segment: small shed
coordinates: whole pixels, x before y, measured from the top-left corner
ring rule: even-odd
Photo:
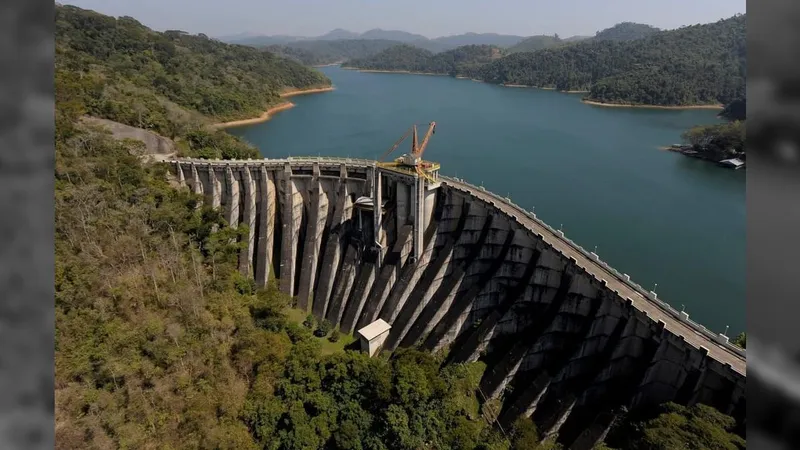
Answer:
[[[356,331],[360,340],[361,349],[366,352],[371,356],[378,352],[389,333],[391,327],[388,323],[381,319],[377,319],[377,320]]]
[[[719,164],[723,165],[723,166],[735,169],[738,169],[745,166],[745,162],[738,158],[729,158],[731,159],[726,159],[719,162]]]

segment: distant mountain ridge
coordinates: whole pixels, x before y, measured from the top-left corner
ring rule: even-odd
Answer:
[[[381,39],[341,39],[337,40],[313,40],[292,42],[284,45],[273,45],[263,46],[265,50],[286,58],[292,59],[306,65],[323,65],[342,62],[353,59],[370,57],[393,46],[402,45],[399,41]]]
[[[314,41],[365,40],[390,40],[399,43],[407,43],[434,52],[443,51],[466,45],[494,45],[500,47],[511,47],[526,38],[524,36],[500,34],[496,33],[477,33],[469,32],[461,34],[431,38],[421,35],[398,30],[387,30],[375,28],[362,33],[358,33],[343,29],[335,29],[317,37],[308,37],[277,35],[261,35],[250,33],[242,33],[234,35],[217,37],[222,41],[228,43],[253,46],[286,45]]]
[[[660,29],[650,25],[631,22],[621,22],[611,27],[597,32],[595,36],[573,36],[562,40],[557,34],[552,36],[546,35],[531,36],[526,38],[514,45],[509,47],[508,53],[526,52],[530,52],[572,44],[580,42],[595,41],[609,41],[626,42],[644,38],[661,31]]]
[[[488,45],[503,49],[505,54],[524,52],[531,52],[589,41],[626,41],[640,39],[660,30],[649,25],[630,22],[622,22],[612,27],[597,32],[595,36],[574,36],[562,39],[557,35],[537,35],[528,37],[493,33],[478,33],[470,32],[430,39],[422,35],[398,30],[388,30],[376,28],[360,33],[338,28],[316,37],[297,37],[280,35],[270,36],[261,36],[250,33],[243,33],[219,39],[226,42],[263,48],[284,57],[309,65],[323,65],[352,60],[365,60],[395,45],[406,44],[434,53],[439,53],[470,45]]]
[[[556,36],[538,36],[524,40],[535,49],[519,51],[494,47],[491,54],[484,49],[461,47],[437,54],[406,44],[391,47],[371,57],[349,60],[343,66],[368,70],[436,73],[475,78],[495,84],[522,85],[588,93],[587,100],[626,105],[684,106],[725,104],[744,96],[746,69],[746,15],[737,15],[721,21],[665,31],[654,31],[652,26],[624,23],[577,42],[565,42]]]
[[[661,29],[645,24],[630,22],[622,22],[611,27],[598,32],[592,39],[599,41],[630,41],[643,38],[662,31]]]
[[[477,33],[473,32],[429,38],[425,36],[400,30],[387,30],[379,28],[371,29],[361,33],[338,28],[319,36],[312,37],[308,36],[266,35],[248,32],[218,37],[218,40],[228,43],[253,46],[284,45],[300,42],[315,41],[362,40],[389,40],[413,45],[434,52],[439,52],[467,45],[491,45],[504,48],[510,48],[518,45],[528,40],[542,40],[543,35],[524,36],[495,33]],[[595,36],[573,36],[565,38],[558,38],[559,43],[576,42],[589,39],[625,41],[640,38],[661,30],[650,25],[631,22],[622,22],[612,27],[597,32]],[[527,47],[537,47],[537,43]]]
[[[387,49],[369,58],[356,59],[343,63],[343,67],[382,71],[401,71],[469,77],[477,76],[483,66],[504,56],[503,50],[496,46],[482,45],[467,45],[435,54],[429,51],[407,44],[401,44]]]

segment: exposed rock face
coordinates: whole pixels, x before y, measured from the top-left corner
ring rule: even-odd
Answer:
[[[103,127],[108,130],[115,139],[131,139],[143,142],[145,146],[145,154],[156,160],[161,161],[174,157],[176,153],[175,143],[169,139],[147,130],[100,118],[85,116],[80,119],[84,124]]]

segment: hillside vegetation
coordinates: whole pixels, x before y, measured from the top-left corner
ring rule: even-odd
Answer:
[[[340,40],[318,40],[300,41],[283,45],[274,45],[265,47],[264,49],[281,56],[292,59],[306,65],[322,65],[343,62],[349,60],[369,57],[389,48],[398,45],[397,41],[382,39],[344,39]]]
[[[224,121],[258,116],[267,108],[280,102],[280,93],[287,88],[303,89],[331,85],[327,77],[300,64],[250,47],[225,44],[200,35],[192,35],[179,31],[155,32],[129,17],[115,18],[75,7],[56,5],[56,94],[63,105],[70,103],[70,113],[88,114],[155,131],[169,137],[181,136],[190,122]]]
[[[548,36],[550,35],[538,35],[526,38],[508,49],[508,53],[529,52],[534,52],[543,49],[557,47],[568,42],[560,39],[558,35]]]
[[[611,27],[600,31],[591,39],[598,41],[632,41],[646,37],[661,31],[660,29],[650,25],[631,22],[623,22]]]
[[[476,76],[485,64],[502,57],[502,50],[496,47],[485,45],[468,45],[436,54],[413,46],[404,44],[392,47],[369,58],[351,60],[342,65],[346,67],[368,70],[403,71],[425,73],[470,76]]]
[[[713,24],[698,25],[663,32],[651,26],[625,22],[600,32],[594,38],[568,42],[555,36],[533,36],[507,50],[486,46],[466,46],[437,54],[409,45],[391,47],[371,57],[352,59],[345,66],[361,69],[449,74],[477,78],[492,83],[554,88],[565,91],[586,91],[588,100],[617,104],[674,106],[727,104],[744,96],[746,69],[746,16],[739,15]]]
[[[567,91],[589,91],[588,99],[610,103],[681,106],[704,104],[725,104],[744,95],[746,68],[746,17],[742,15],[714,23],[655,33],[648,37],[630,41],[583,41],[553,49],[547,49],[531,53],[516,53],[489,64],[481,72],[481,78],[489,82],[554,88]]]

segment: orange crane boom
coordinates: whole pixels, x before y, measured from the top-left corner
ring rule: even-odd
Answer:
[[[412,154],[417,158],[421,159],[431,137],[435,132],[436,123],[432,121],[429,125],[429,128],[422,142],[418,147],[415,145],[412,148]],[[414,127],[414,145],[416,142],[416,127]]]
[[[410,155],[414,158],[421,158],[424,151],[428,144],[430,138],[432,134],[435,134],[435,122],[430,122],[428,130],[421,144],[418,144],[418,141],[416,125],[414,125],[406,131],[406,133],[397,140],[390,149],[389,149],[380,157],[378,161],[382,161],[390,154],[410,135],[412,136],[411,150]]]

